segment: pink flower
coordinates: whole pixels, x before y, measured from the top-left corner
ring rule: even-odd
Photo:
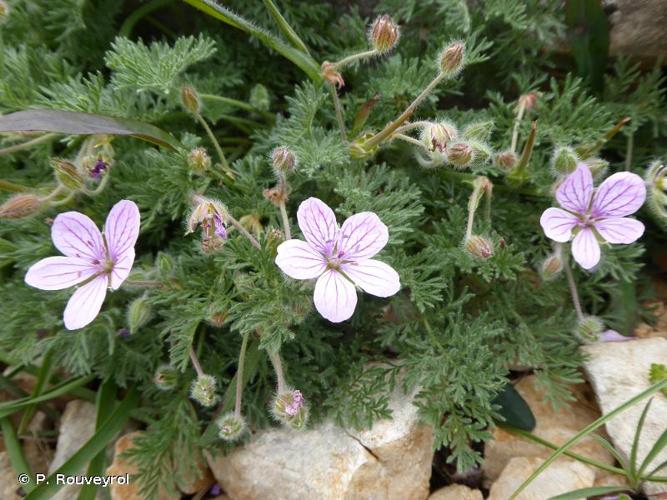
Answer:
[[[289,277],[302,280],[318,278],[314,289],[314,304],[319,313],[331,322],[341,322],[351,317],[357,304],[356,285],[366,292],[379,297],[387,297],[397,293],[400,288],[399,276],[395,270],[385,263],[372,259],[388,242],[388,229],[374,212],[363,212],[349,217],[339,229],[333,210],[317,198],[310,198],[301,203],[297,213],[298,224],[307,242],[295,239],[283,242],[278,248],[276,263]]]
[[[556,198],[562,208],[548,208],[542,215],[540,222],[547,237],[558,242],[567,242],[575,234],[572,244],[572,254],[577,263],[585,269],[590,269],[599,263],[600,257],[600,240],[615,244],[631,244],[641,237],[644,231],[644,225],[636,219],[625,217],[636,212],[644,203],[646,196],[646,188],[643,179],[635,174],[627,172],[616,173],[607,178],[598,188],[594,190],[592,174],[586,164],[579,164],[576,170],[566,178],[556,191]]]
[[[127,200],[121,200],[111,209],[106,221],[103,236],[90,218],[83,214],[73,211],[59,214],[52,225],[52,240],[57,249],[66,256],[48,257],[31,266],[25,277],[25,281],[28,285],[44,290],[59,290],[81,284],[69,300],[64,313],[64,325],[69,330],[82,328],[92,322],[99,312],[105,297],[107,287],[116,290],[129,275],[135,256],[134,246],[139,233],[140,217],[138,208],[134,202]]]

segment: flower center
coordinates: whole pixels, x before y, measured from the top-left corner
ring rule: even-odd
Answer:
[[[326,268],[335,270],[339,271],[342,264],[349,262],[343,258],[345,255],[343,251],[338,248],[338,240],[329,240],[324,246],[323,251],[323,255],[326,260]]]

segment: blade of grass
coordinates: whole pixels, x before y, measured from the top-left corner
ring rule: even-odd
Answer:
[[[620,463],[625,475],[632,477],[632,472],[629,466],[627,459],[621,455],[621,454],[609,441],[605,439],[601,436],[593,434],[593,438],[603,447]]]
[[[7,416],[18,411],[27,406],[40,403],[51,400],[68,393],[73,389],[81,387],[93,379],[93,375],[85,376],[67,380],[53,387],[36,398],[30,397],[23,398],[19,400],[11,401],[4,403],[0,403],[0,418]]]
[[[601,426],[619,414],[650,396],[661,390],[667,386],[667,380],[651,386],[616,408],[607,414],[602,416],[587,426],[551,454],[513,493],[509,500],[515,499],[526,487],[548,467],[561,455],[575,444]]]
[[[642,475],[642,474],[650,464],[656,457],[667,445],[667,428],[655,442],[652,447],[644,458],[637,472],[638,477]],[[643,426],[643,420],[642,423]],[[637,439],[638,442],[638,436]],[[635,454],[636,457],[636,451]]]
[[[116,404],[116,396],[117,386],[110,380],[103,383],[98,391],[96,405],[97,409],[96,420],[96,431],[99,431],[112,413]],[[86,476],[90,477],[95,476],[103,476],[105,471],[106,459],[105,449],[102,449],[90,462],[87,471]],[[94,484],[87,484],[82,487],[79,495],[78,500],[94,500],[98,489]]]
[[[41,395],[48,384],[51,376],[52,361],[52,350],[45,353],[43,358],[41,367],[40,367],[36,382],[31,395],[33,399]],[[37,409],[37,404],[32,404],[25,409],[22,416],[17,432],[19,434],[23,434],[35,413]]]
[[[667,477],[654,477],[654,474],[658,472],[660,470],[667,467],[667,461],[664,461],[653,469],[647,476],[647,478],[650,478],[650,481],[655,482],[667,482]]]
[[[308,55],[310,55],[308,48],[295,31],[289,24],[272,0],[263,0],[263,2],[276,24],[280,31],[294,47]]]
[[[583,488],[576,490],[550,498],[549,500],[566,500],[585,499],[589,497],[626,491],[626,489],[618,486],[600,486],[596,487]]]
[[[309,55],[286,44],[271,34],[259,28],[240,16],[223,6],[212,0],[183,0],[183,1],[209,15],[231,26],[241,30],[255,37],[266,46],[274,50],[284,57],[292,62],[309,76],[310,79],[317,83],[321,82],[320,68],[317,62]]]
[[[3,438],[10,462],[18,476],[20,474],[27,474],[30,479],[26,484],[21,483],[21,487],[27,492],[32,491],[35,487],[33,480],[33,475],[23,453],[22,447],[9,417],[0,419],[0,429],[2,430]]]
[[[59,474],[70,476],[78,474],[92,459],[100,453],[125,425],[130,416],[130,412],[135,408],[139,400],[139,394],[136,387],[131,387],[121,404],[117,407],[90,439],[68,460],[59,468],[43,483],[27,496],[25,500],[39,500],[52,498],[62,485],[57,484],[55,477]]]

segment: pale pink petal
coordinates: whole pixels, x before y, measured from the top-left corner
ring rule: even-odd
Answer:
[[[580,163],[574,172],[567,176],[557,189],[556,194],[556,198],[561,206],[566,209],[578,213],[585,213],[588,209],[593,191],[593,181],[591,173],[589,169],[585,164]]]
[[[139,210],[136,204],[129,200],[121,200],[113,206],[106,219],[104,230],[110,257],[114,261],[122,257],[125,252],[134,247],[138,237],[140,228],[140,215]]]
[[[544,211],[540,219],[540,223],[546,236],[551,239],[558,242],[566,242],[570,240],[574,228],[579,220],[578,217],[562,209],[552,207]]]
[[[316,283],[314,294],[314,303],[317,310],[322,316],[332,322],[336,323],[344,321],[350,318],[354,312],[356,306],[357,300],[356,290],[354,284],[344,277],[338,272],[334,270],[329,270],[320,276]]]
[[[64,319],[65,327],[69,330],[81,329],[93,321],[98,314],[100,310],[106,294],[106,289],[108,285],[108,277],[105,275],[100,275],[88,283],[78,288],[69,300],[64,313]]]
[[[633,340],[633,337],[629,336],[625,336],[621,334],[614,330],[606,330],[600,334],[598,340],[601,342],[623,342]]]
[[[342,269],[346,275],[354,281],[354,283],[368,293],[380,297],[388,297],[397,293],[400,288],[400,282],[398,273],[390,266],[377,260],[370,259],[359,262],[354,262],[342,265]]]
[[[377,254],[386,244],[388,240],[388,228],[379,218],[375,213],[369,212],[363,212],[351,216],[342,225],[339,236],[339,244],[342,251],[341,257],[357,260],[367,259]]]
[[[101,233],[91,219],[85,215],[78,212],[71,211],[60,214],[55,218],[52,227],[52,239],[55,246],[60,252],[69,257],[78,257],[85,258],[91,261],[103,261],[106,256],[105,249]]]
[[[113,290],[118,289],[128,276],[132,268],[135,256],[135,252],[134,248],[130,248],[125,251],[122,254],[114,264],[110,276],[109,287]]]
[[[338,231],[338,227],[334,213],[332,209],[319,199],[312,197],[301,203],[297,212],[297,216],[298,224],[306,240],[310,245],[324,253],[328,251],[330,246],[337,236]]]
[[[595,228],[607,242],[617,244],[629,244],[634,242],[640,238],[644,232],[644,224],[636,219],[623,217],[615,217],[600,220],[595,222]]]
[[[68,288],[82,282],[100,271],[99,267],[92,265],[88,260],[75,257],[64,257],[58,256],[43,259],[31,266],[25,276],[25,282],[29,285],[42,290],[58,290]]]
[[[620,172],[612,175],[603,182],[598,188],[594,196],[592,207],[592,215],[596,217],[602,216],[611,217],[622,217],[635,213],[643,204],[646,197],[646,188],[644,180],[636,174],[628,172]]]
[[[587,270],[592,268],[599,263],[600,257],[600,246],[593,231],[589,228],[584,228],[576,235],[572,243],[572,254],[576,262],[582,267]]]
[[[319,277],[326,269],[326,261],[322,254],[305,242],[297,239],[292,239],[279,244],[277,251],[278,253],[275,262],[282,271],[289,276],[295,279],[310,279]]]

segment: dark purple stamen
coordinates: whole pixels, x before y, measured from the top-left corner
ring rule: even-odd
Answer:
[[[106,170],[108,166],[106,162],[100,158],[98,158],[90,174],[95,179],[99,178],[102,174]]]

